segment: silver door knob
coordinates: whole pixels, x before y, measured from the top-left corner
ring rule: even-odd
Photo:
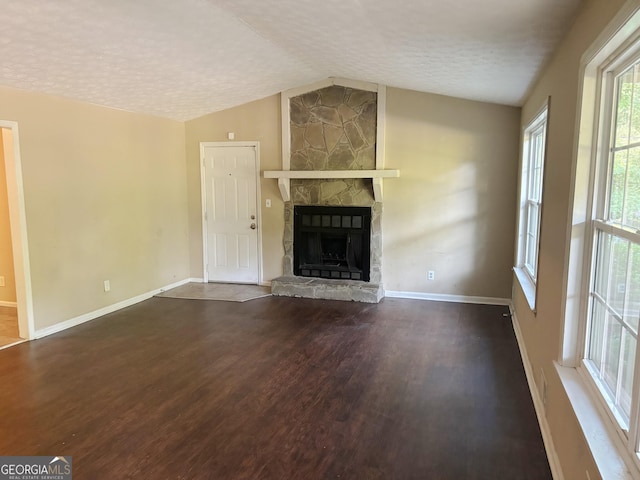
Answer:
[[[251,229],[254,230],[257,228],[255,223],[252,223],[250,226]]]

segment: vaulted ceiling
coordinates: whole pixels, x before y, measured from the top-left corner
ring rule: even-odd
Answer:
[[[183,121],[254,100],[297,86],[334,76],[470,99],[518,106],[535,78],[572,21],[580,0],[111,0],[0,0],[2,19],[0,27],[0,85],[62,96],[106,106]]]

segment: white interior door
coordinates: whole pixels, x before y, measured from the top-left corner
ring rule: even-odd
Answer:
[[[208,282],[259,283],[258,254],[257,182],[258,160],[256,146],[236,146],[203,144],[202,147],[205,221],[206,225],[205,268],[208,274]]]

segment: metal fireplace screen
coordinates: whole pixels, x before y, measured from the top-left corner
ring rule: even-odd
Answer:
[[[371,209],[366,207],[294,206],[294,274],[298,276],[369,281],[370,277],[370,249]]]

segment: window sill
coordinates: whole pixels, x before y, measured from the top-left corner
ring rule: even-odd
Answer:
[[[594,399],[583,377],[575,368],[564,367],[554,362],[555,367],[578,421],[600,474],[603,480],[631,480],[640,478],[640,473],[634,466],[632,474],[626,462],[633,464],[633,459],[629,458],[629,455],[614,431],[609,425],[607,420],[599,410],[597,399]]]
[[[531,279],[525,272],[522,267],[514,267],[513,269],[516,277],[519,283],[530,308],[533,313],[536,313],[536,285]]]

